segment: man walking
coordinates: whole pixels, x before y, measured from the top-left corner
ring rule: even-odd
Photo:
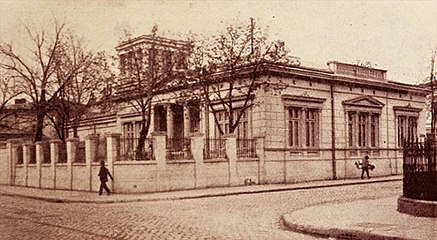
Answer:
[[[368,173],[367,174],[367,176],[370,180],[369,171],[369,157],[367,155],[364,158],[363,162],[362,160],[362,170],[361,179],[364,179],[364,172]]]
[[[105,189],[107,193],[107,195],[110,195],[110,189],[107,187],[106,182],[108,182],[108,176],[107,178],[108,174],[111,179],[113,182],[113,178],[109,171],[105,166],[105,162],[103,161],[101,161],[101,165],[100,170],[98,175],[100,178],[100,182],[101,182],[99,191],[99,195],[103,195],[102,194],[103,189]]]

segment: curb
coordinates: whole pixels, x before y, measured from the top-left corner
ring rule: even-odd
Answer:
[[[294,223],[290,220],[289,220],[287,215],[283,215],[280,220],[282,224],[287,230],[291,231],[319,237],[339,239],[362,240],[411,240],[406,238],[383,235],[368,232],[357,230],[342,229],[332,228],[325,228],[299,224],[298,223]]]
[[[267,193],[272,192],[277,192],[299,190],[312,189],[333,187],[344,186],[357,185],[377,183],[383,182],[387,182],[402,181],[402,178],[396,178],[392,179],[374,179],[371,181],[359,181],[343,183],[336,183],[323,185],[297,186],[293,186],[280,188],[238,191],[231,192],[213,193],[202,194],[187,196],[160,197],[142,198],[123,199],[99,200],[79,200],[64,198],[55,198],[30,195],[15,193],[5,193],[0,191],[0,195],[12,196],[40,200],[49,202],[60,203],[78,203],[101,204],[126,203],[131,202],[146,202],[163,201],[182,200],[204,198],[231,196],[247,194]]]

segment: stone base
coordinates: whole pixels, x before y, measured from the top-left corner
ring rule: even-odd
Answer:
[[[398,199],[398,208],[397,210],[402,213],[404,213],[415,216],[424,217],[430,217],[437,218],[437,201],[429,201],[413,199],[402,196]]]

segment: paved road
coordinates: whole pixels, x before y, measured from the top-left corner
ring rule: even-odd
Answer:
[[[314,237],[282,230],[279,220],[281,215],[309,206],[331,202],[344,202],[362,199],[370,199],[401,195],[402,182],[398,181],[382,183],[279,192],[172,201],[123,203],[117,204],[92,204],[52,203],[41,201],[0,195],[0,239],[318,239]]]

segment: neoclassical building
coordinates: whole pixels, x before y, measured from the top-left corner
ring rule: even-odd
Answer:
[[[248,147],[262,148],[263,156],[255,154],[243,158],[252,160],[243,167],[237,167],[237,171],[253,171],[252,178],[260,183],[286,183],[302,181],[358,177],[360,173],[353,163],[367,155],[377,166],[371,175],[382,176],[402,173],[402,145],[405,140],[418,138],[426,134],[426,95],[430,93],[426,88],[415,85],[405,84],[387,79],[386,70],[335,61],[330,61],[325,68],[320,69],[302,66],[265,62],[257,81],[267,82],[271,85],[280,86],[280,90],[269,91],[262,85],[253,94],[253,105],[245,111],[235,134],[238,150],[249,146],[237,143],[241,140],[261,139],[263,143]],[[151,119],[149,135],[157,133],[164,134],[168,143],[175,139],[188,139],[193,136],[200,136],[206,141],[200,151],[213,153],[204,155],[205,165],[225,161],[227,156],[219,153],[222,145],[212,147],[208,139],[219,139],[223,136],[217,131],[217,125],[221,124],[226,134],[227,116],[216,101],[211,104],[217,104],[213,111],[194,101],[180,101],[181,89],[176,88],[167,92],[162,92],[153,97],[151,105]],[[78,131],[81,139],[91,133],[117,133],[121,135],[121,153],[120,162],[136,161],[138,163],[154,160],[152,156],[146,159],[136,159],[133,154],[127,154],[134,151],[141,126],[141,118],[138,112],[129,102],[129,80],[123,80],[114,89],[115,106],[113,111],[96,113],[82,121]],[[161,61],[178,58],[173,68],[183,72],[186,67],[186,60],[180,52],[190,48],[185,42],[161,38],[157,39],[150,36],[142,36],[115,47],[119,54],[121,74],[129,74],[132,45],[141,46],[142,51],[149,51],[149,56],[161,56]],[[248,84],[247,68],[241,69],[238,84]],[[212,169],[210,173],[214,177],[214,171],[228,171],[229,165]],[[245,98],[237,96],[234,102],[237,110]],[[181,158],[192,160],[191,154],[181,154]],[[224,181],[218,186],[229,184]],[[184,149],[184,142],[179,146]],[[213,120],[216,113],[217,121]],[[152,43],[153,49],[149,48]]]

